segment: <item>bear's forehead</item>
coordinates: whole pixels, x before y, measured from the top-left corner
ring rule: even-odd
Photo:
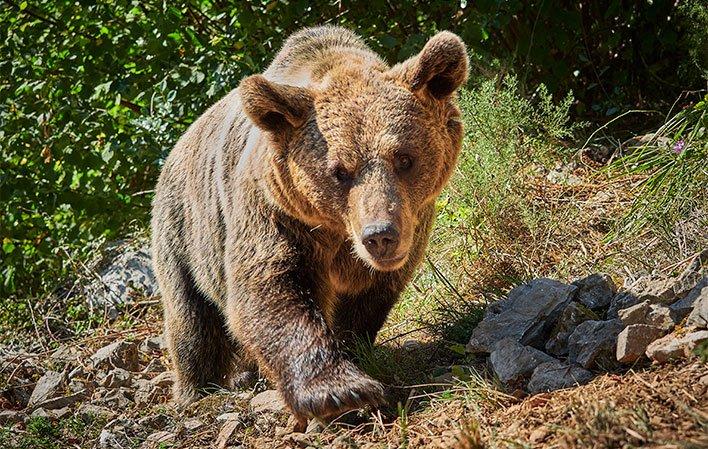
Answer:
[[[330,145],[374,149],[381,151],[393,150],[402,146],[410,146],[412,141],[420,142],[424,137],[431,118],[423,106],[411,92],[389,80],[382,77],[369,76],[334,80],[330,82],[327,88],[319,93],[315,102],[316,119],[321,132]]]

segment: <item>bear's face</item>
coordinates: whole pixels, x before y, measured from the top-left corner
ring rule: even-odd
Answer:
[[[277,181],[270,184],[277,191],[274,196],[285,209],[311,226],[322,226],[347,236],[352,243],[355,254],[375,269],[388,271],[400,268],[407,260],[422,208],[429,206],[448,180],[460,149],[462,134],[459,112],[452,98],[455,90],[466,79],[467,61],[464,46],[457,36],[442,32],[432,39],[419,55],[385,72],[371,68],[353,67],[334,70],[319,84],[305,88],[279,85],[258,76],[244,80],[241,87],[245,110],[258,126],[269,132],[274,153],[271,162]]]

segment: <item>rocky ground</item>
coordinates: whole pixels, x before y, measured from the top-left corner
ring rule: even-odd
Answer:
[[[306,433],[292,433],[292,422],[277,393],[262,379],[252,389],[213,394],[183,411],[169,404],[172,377],[159,326],[159,309],[153,305],[140,322],[118,332],[114,329],[37,352],[5,347],[0,354],[1,393],[0,398],[0,439],[5,447],[36,448],[75,447],[122,448],[212,447],[216,448],[309,447],[347,448],[362,447],[610,447],[650,445],[669,447],[706,447],[708,440],[708,369],[704,363],[708,353],[708,281],[705,268],[708,251],[683,264],[687,267],[676,276],[641,276],[618,289],[609,276],[597,273],[569,284],[541,277],[513,289],[506,298],[490,305],[463,353],[436,373],[420,366],[426,381],[413,385],[392,381],[398,406],[329,423],[311,422]],[[407,340],[400,345],[403,352],[428,351],[426,341]]]

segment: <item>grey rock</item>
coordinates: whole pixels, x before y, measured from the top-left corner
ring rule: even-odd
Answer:
[[[636,324],[644,324],[649,313],[651,303],[647,300],[618,311],[618,317],[625,326]]]
[[[103,429],[100,433],[98,443],[100,448],[107,449],[111,449],[122,446],[115,434],[111,432],[107,429]]]
[[[627,309],[642,303],[644,302],[633,293],[629,291],[624,291],[616,294],[613,298],[609,307],[606,315],[608,319],[614,319],[619,317],[619,311]],[[647,305],[649,302],[647,299]]]
[[[505,338],[512,338],[524,345],[530,345],[536,347],[543,347],[547,335],[553,327],[555,320],[566,305],[570,302],[577,287],[569,285],[550,279],[540,278],[515,288],[509,293],[508,298],[490,306],[482,322],[476,327],[466,348],[469,352],[478,353],[490,353],[494,348],[495,343]]]
[[[166,371],[159,374],[149,381],[153,385],[160,388],[166,388],[172,386],[174,382],[174,374],[170,371]]]
[[[633,324],[628,326],[618,335],[617,340],[616,359],[622,363],[630,363],[634,362],[644,355],[646,350],[650,343],[662,337],[666,332],[664,328],[643,324]]]
[[[71,380],[78,377],[83,377],[87,374],[83,366],[78,366],[76,367],[70,371],[67,377],[70,381]]]
[[[142,446],[142,447],[149,448],[156,447],[161,445],[163,446],[175,440],[176,436],[174,433],[166,431],[158,431],[149,435],[146,439]]]
[[[183,426],[186,431],[191,432],[195,431],[201,428],[205,425],[204,422],[197,418],[194,418],[184,421]]]
[[[110,407],[114,409],[124,409],[134,405],[134,392],[130,389],[122,387],[117,388],[105,391],[104,393],[98,400],[94,401],[95,404]]]
[[[216,417],[216,421],[221,422],[232,420],[240,420],[241,418],[241,414],[236,412],[227,412],[229,413],[224,413]]]
[[[275,390],[267,390],[256,395],[250,402],[250,406],[253,412],[259,413],[270,412],[280,412],[286,409],[279,393]]]
[[[28,404],[29,407],[33,407],[49,399],[49,398],[57,396],[61,394],[65,376],[61,373],[53,371],[47,371],[38,381],[30,397]]]
[[[75,414],[85,421],[91,421],[95,419],[101,419],[107,421],[115,417],[116,416],[116,412],[106,407],[101,406],[88,403],[84,403],[79,406]]]
[[[618,311],[618,317],[626,327],[627,326],[638,324],[645,324],[660,328],[666,331],[670,331],[675,325],[674,321],[672,317],[672,313],[669,307],[659,304],[652,304],[647,300],[638,304]]]
[[[517,385],[530,376],[539,364],[546,362],[554,361],[555,359],[541,351],[531,347],[522,345],[512,338],[506,338],[498,343],[490,355],[490,363],[494,372],[500,381],[508,385]]]
[[[49,410],[54,410],[69,407],[86,398],[86,394],[84,391],[80,391],[80,392],[58,397],[48,399],[39,403],[34,406],[39,407]]]
[[[91,283],[84,288],[85,297],[89,299],[89,306],[96,308],[105,308],[111,319],[116,318],[118,314],[117,305],[129,302],[130,298],[138,295],[153,296],[158,294],[158,285],[151,264],[150,252],[147,246],[139,248],[133,248],[119,243],[113,253],[117,254],[99,271],[97,280]]]
[[[670,331],[675,325],[672,315],[671,311],[668,306],[660,305],[651,305],[650,308],[646,323],[647,324],[660,328],[666,331]]]
[[[704,276],[700,282],[683,298],[671,305],[670,308],[673,320],[678,323],[688,316],[693,310],[695,302],[699,300],[700,297],[704,298],[708,297],[708,277]]]
[[[322,433],[326,427],[326,425],[321,421],[317,419],[313,419],[308,422],[308,424],[305,433],[309,435]]]
[[[144,379],[137,379],[133,385],[134,389],[134,394],[133,399],[137,405],[142,405],[151,404],[158,394],[162,388],[155,386],[151,381]]]
[[[560,389],[572,387],[585,384],[590,381],[593,377],[592,373],[587,370],[580,367],[557,361],[553,361],[543,363],[536,367],[527,386],[527,390],[533,394],[544,392],[554,391]]]
[[[688,357],[690,357],[693,350],[697,345],[708,339],[708,330],[694,332],[681,336],[674,334],[669,334],[651,343],[646,350],[646,355],[652,360],[657,363],[664,363],[670,360]]]
[[[163,364],[160,359],[156,358],[152,358],[141,372],[146,374],[148,373],[163,372],[167,369],[166,368]]]
[[[31,418],[42,418],[51,419],[53,418],[49,411],[41,407],[39,407],[32,411],[30,415]]]
[[[20,411],[16,410],[2,410],[0,413],[0,426],[8,426],[16,423],[21,422],[25,419],[25,414]]]
[[[423,346],[421,342],[417,340],[407,340],[401,345],[404,350],[409,351],[414,351],[419,349]]]
[[[580,323],[590,320],[598,320],[599,318],[594,312],[584,305],[574,302],[570,302],[563,310],[548,340],[545,345],[546,352],[558,356],[566,356],[568,352],[567,342],[568,338]]]
[[[55,419],[60,420],[68,417],[72,415],[72,409],[68,406],[65,407],[56,409],[57,410],[51,410],[50,415]]]
[[[163,430],[167,425],[169,420],[167,416],[163,414],[158,414],[156,415],[149,415],[139,419],[137,423],[139,426],[157,430]]]
[[[687,326],[692,326],[700,329],[704,329],[708,328],[708,287],[703,287],[699,296],[694,300],[693,309],[686,320]]]
[[[140,345],[140,351],[147,353],[154,351],[161,351],[166,349],[166,345],[163,334],[158,336],[154,336],[146,338]]]
[[[91,356],[91,361],[95,369],[113,368],[122,368],[129,371],[139,371],[139,363],[137,347],[134,343],[123,340],[119,340],[100,349]]]
[[[579,288],[576,294],[576,300],[591,309],[599,309],[607,307],[616,293],[617,288],[612,279],[609,275],[602,273],[597,273],[572,283]]]
[[[126,387],[130,385],[132,381],[132,376],[130,372],[124,369],[120,368],[115,368],[109,372],[102,383],[103,387],[110,388]]]
[[[580,324],[569,337],[568,342],[568,349],[569,361],[580,364],[583,368],[590,369],[596,367],[608,370],[613,369],[617,364],[615,352],[617,336],[623,328],[621,321],[617,320],[610,320],[608,321],[586,321]]]

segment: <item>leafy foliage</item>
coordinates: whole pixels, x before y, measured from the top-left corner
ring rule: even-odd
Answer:
[[[668,0],[647,4],[614,0],[569,2],[484,0],[479,2],[417,1],[394,2],[379,0],[364,2],[273,0],[238,2],[204,0],[156,1],[115,0],[100,2],[58,0],[6,1],[0,5],[0,148],[3,156],[0,162],[0,293],[25,297],[40,294],[100,243],[146,225],[152,190],[162,159],[179,136],[206,107],[238,84],[239,78],[263,68],[287,35],[304,26],[334,22],[357,30],[374,49],[393,62],[414,55],[432,33],[446,28],[459,33],[471,48],[478,74],[486,74],[490,60],[519,74],[522,87],[544,81],[553,93],[573,88],[579,100],[575,109],[608,113],[660,89],[671,97],[674,90],[693,86],[705,68],[696,50],[686,59],[688,44],[705,43],[706,16],[700,8],[700,1],[684,2],[678,7]],[[683,59],[693,61],[680,73],[675,69]]]

